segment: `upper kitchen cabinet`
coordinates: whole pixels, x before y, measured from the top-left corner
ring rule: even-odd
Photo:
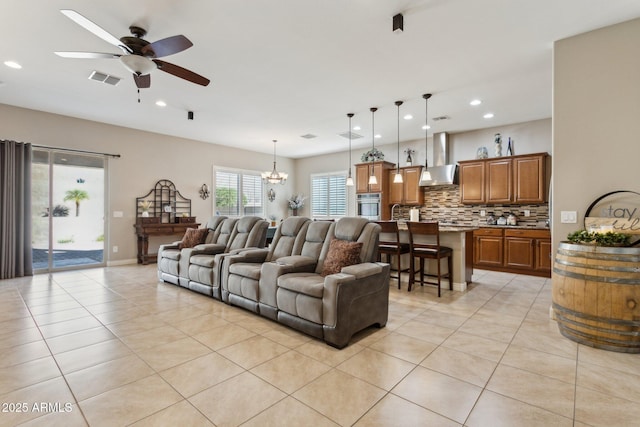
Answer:
[[[486,162],[486,187],[485,191],[486,197],[486,203],[490,204],[511,203],[513,200],[513,168],[511,158],[499,158],[501,159],[490,160]]]
[[[547,199],[547,167],[548,153],[537,153],[525,155],[476,160],[460,162],[460,172],[461,202],[467,204],[526,204],[545,203]]]
[[[356,193],[383,193],[387,187],[388,177],[389,176],[387,170],[392,168],[395,166],[393,163],[381,161],[371,162],[356,164]],[[369,184],[369,177],[372,175],[376,176],[377,184]]]
[[[547,190],[546,164],[548,155],[544,154],[517,157],[513,157],[514,186],[514,203],[542,203],[546,201],[547,195]]]
[[[486,162],[482,160],[475,161],[463,161],[459,162],[460,189],[462,203],[475,204],[482,204],[486,202],[485,193],[485,180]]]
[[[413,205],[418,206],[422,205],[424,201],[424,191],[419,185],[422,166],[407,166],[399,169],[399,170],[403,178],[403,183],[394,183],[393,180],[396,173],[396,169],[389,169],[388,173],[389,185],[389,204]]]

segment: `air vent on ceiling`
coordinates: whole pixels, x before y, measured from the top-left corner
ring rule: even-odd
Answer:
[[[304,134],[306,135],[301,135],[302,138],[308,139],[312,139],[317,137],[316,135],[310,134]]]
[[[89,77],[89,79],[105,83],[110,85],[115,86],[119,83],[121,79],[117,77],[109,75],[95,71],[93,71]]]
[[[354,133],[355,132],[351,132],[351,140],[361,138],[364,136]],[[338,135],[342,137],[348,139],[349,139],[349,132],[345,132]]]
[[[433,121],[437,121],[446,120],[450,119],[450,117],[445,115],[441,116],[440,116],[432,118]]]

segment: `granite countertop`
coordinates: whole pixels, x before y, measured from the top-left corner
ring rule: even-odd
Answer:
[[[468,232],[473,231],[479,228],[479,226],[450,224],[440,225],[439,230],[441,232]],[[398,226],[399,230],[404,231],[408,230],[407,224],[406,226],[406,221],[398,221]]]
[[[550,230],[550,228],[545,226],[517,225],[514,226],[510,225],[491,225],[483,224],[473,225],[457,224],[441,223],[439,230],[442,232],[467,232],[482,228],[516,229],[533,230]],[[399,230],[407,230],[406,221],[399,220],[398,223]]]
[[[490,228],[513,229],[518,229],[541,230],[550,230],[550,228],[545,226],[541,226],[519,225],[512,226],[514,225],[495,225],[481,224],[483,225],[478,225],[477,228]]]

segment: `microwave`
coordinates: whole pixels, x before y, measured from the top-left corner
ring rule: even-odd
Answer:
[[[381,193],[369,193],[365,194],[357,194],[357,215],[361,217],[365,218],[369,220],[376,221],[380,220],[381,216]]]

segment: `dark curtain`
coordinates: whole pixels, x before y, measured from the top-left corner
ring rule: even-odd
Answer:
[[[0,140],[0,279],[27,276],[32,275],[31,221],[31,174],[32,152],[31,144]]]

